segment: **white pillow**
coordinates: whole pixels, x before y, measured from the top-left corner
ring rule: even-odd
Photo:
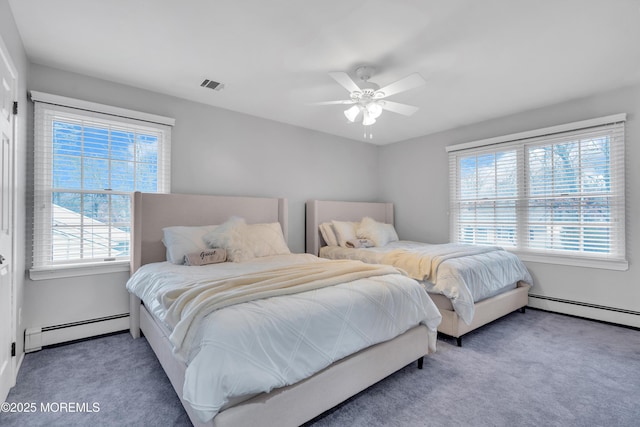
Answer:
[[[356,238],[356,230],[358,226],[358,222],[350,222],[332,220],[333,227],[337,240],[338,246],[346,247],[346,242]]]
[[[374,242],[375,246],[385,246],[387,243],[400,240],[392,224],[381,223],[376,221],[369,217],[364,217],[357,229],[357,237],[361,239],[368,239]]]
[[[325,242],[329,246],[338,246],[338,241],[334,231],[332,223],[326,222],[319,225],[319,229],[322,236]]]
[[[206,234],[216,229],[218,225],[209,225],[207,226],[173,226],[163,228],[163,237],[162,241],[166,248],[166,257],[169,262],[180,265],[184,263],[184,256],[188,254],[201,251],[207,248],[207,243],[202,239]]]
[[[243,218],[233,217],[213,231],[205,235],[204,239],[210,247],[219,247],[224,248],[227,252],[227,259],[234,262],[240,262],[249,260],[256,257],[260,257],[272,255],[289,254],[290,251],[285,241],[281,227],[279,223],[261,224],[255,224],[247,225]]]

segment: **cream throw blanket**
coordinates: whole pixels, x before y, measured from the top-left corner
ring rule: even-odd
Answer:
[[[403,270],[411,277],[418,280],[429,280],[436,283],[437,275],[437,270],[441,263],[449,259],[491,252],[504,249],[494,246],[481,246],[458,244],[447,244],[429,245],[419,249],[400,249],[394,250],[384,255],[381,261],[384,264],[391,265]]]
[[[302,264],[231,277],[195,281],[159,294],[158,299],[167,311],[164,321],[173,328],[170,338],[176,353],[184,357],[183,349],[189,348],[193,334],[191,327],[198,323],[199,319],[216,310],[232,305],[259,299],[308,291],[368,277],[403,273],[391,266],[366,264],[360,261],[346,260],[334,260],[326,262],[317,262]]]

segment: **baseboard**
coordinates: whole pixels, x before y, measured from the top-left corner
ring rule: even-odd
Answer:
[[[25,352],[31,352],[40,350],[44,347],[51,345],[88,338],[129,329],[129,313],[100,318],[40,328],[30,328],[25,331]]]
[[[15,375],[17,378],[17,375],[21,367],[24,360],[25,353],[23,352],[22,352],[16,364],[15,371]]]
[[[13,383],[12,387],[16,385],[18,374],[24,360],[25,354],[25,352],[22,352],[18,358],[14,366],[14,372],[13,370],[14,375],[13,379]]]
[[[550,297],[530,294],[528,306],[554,312],[617,324],[640,328],[640,312],[593,304],[574,301]]]

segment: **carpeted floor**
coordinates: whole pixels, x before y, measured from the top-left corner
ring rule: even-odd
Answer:
[[[417,370],[415,364],[410,365],[307,424],[314,427],[333,426],[640,426],[640,331],[536,310],[529,309],[525,314],[514,313],[465,336],[461,349],[451,339],[438,340],[438,353],[425,358],[424,370]],[[16,384],[6,401],[14,403],[13,409],[36,410],[29,413],[0,413],[1,426],[189,426],[189,421],[177,397],[145,339],[132,340],[128,332],[48,349],[26,355]]]

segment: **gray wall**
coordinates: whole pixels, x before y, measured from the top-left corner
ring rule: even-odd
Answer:
[[[18,252],[31,256],[30,217],[26,207],[32,200],[24,195],[31,172],[26,155],[32,151],[32,107],[26,100],[27,90],[36,90],[175,118],[172,153],[172,192],[287,197],[290,209],[289,244],[294,252],[304,252],[304,200],[311,198],[346,200],[384,200],[396,203],[396,224],[401,237],[434,242],[448,242],[448,168],[445,147],[449,145],[620,112],[629,112],[627,132],[627,244],[630,269],[625,272],[527,263],[537,283],[533,292],[542,295],[637,311],[640,304],[640,290],[637,263],[639,259],[640,169],[639,137],[640,87],[627,88],[563,104],[511,116],[387,146],[378,147],[339,138],[93,78],[28,63],[7,0],[0,0],[0,33],[19,70],[21,113],[18,118],[17,187],[18,200],[25,200],[25,205],[17,206],[16,228],[27,230],[25,239],[18,233]],[[16,274],[18,305],[24,304],[23,322],[17,326],[18,347],[22,348],[22,332],[25,328],[55,325],[127,312],[126,272],[42,281],[31,281]],[[25,261],[20,259],[16,271],[24,271]]]
[[[26,322],[24,316],[18,314],[23,312],[25,259],[21,255],[26,251],[24,234],[26,215],[25,209],[26,189],[26,161],[28,148],[27,143],[27,116],[26,112],[27,100],[26,96],[28,61],[7,0],[0,0],[0,34],[18,74],[18,92],[19,114],[16,118],[16,128],[17,134],[14,142],[15,148],[15,178],[14,185],[16,201],[14,223],[16,246],[14,279],[16,283],[16,292],[14,296],[17,305],[16,340],[17,354],[20,356],[24,347],[24,337],[23,333]]]
[[[640,86],[632,86],[561,104],[518,114],[382,147],[379,151],[380,175],[379,199],[396,203],[396,225],[401,238],[441,243],[449,240],[448,203],[449,199],[448,170],[448,159],[445,146],[618,113],[627,113],[626,140],[626,222],[628,271],[617,271],[526,262],[536,283],[530,293],[555,298],[640,312],[640,223],[640,110]],[[531,298],[530,305],[553,310],[559,310],[572,314],[640,326],[640,316],[577,307]]]
[[[281,197],[289,199],[289,245],[293,252],[304,252],[304,202],[309,198],[355,200],[375,200],[377,196],[377,181],[378,159],[377,147],[259,118],[59,70],[31,64],[29,72],[29,89],[176,118],[172,134],[172,192],[179,193]],[[128,298],[124,286],[128,273],[118,273],[38,281],[26,280],[27,327],[42,327],[124,313],[128,312]],[[30,257],[31,245],[30,238],[27,242],[27,251]],[[32,123],[33,108],[30,104],[30,127]],[[34,149],[31,137],[28,142],[29,150]],[[357,159],[357,170],[352,167]]]

